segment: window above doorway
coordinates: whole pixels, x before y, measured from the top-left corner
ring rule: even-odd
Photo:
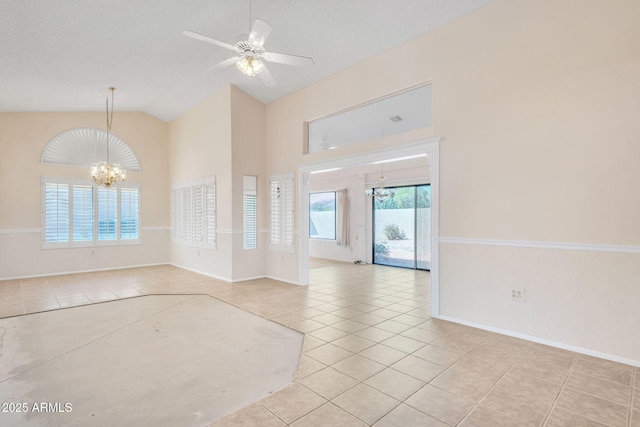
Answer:
[[[338,148],[348,145],[406,132],[431,126],[431,107],[432,89],[430,84],[412,88],[341,112],[311,121],[306,123],[307,138],[305,150],[306,154]]]

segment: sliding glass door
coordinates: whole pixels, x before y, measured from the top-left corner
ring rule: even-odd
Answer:
[[[431,205],[430,200],[430,184],[425,185],[396,187],[387,190],[395,190],[393,197],[379,198],[373,197],[373,263],[378,264],[417,269],[430,270],[431,255],[430,232]]]

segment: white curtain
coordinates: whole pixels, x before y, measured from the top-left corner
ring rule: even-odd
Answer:
[[[337,245],[342,246],[349,246],[350,242],[349,240],[350,226],[349,222],[350,212],[349,198],[347,189],[341,189],[336,191],[337,201],[337,218],[336,241]]]

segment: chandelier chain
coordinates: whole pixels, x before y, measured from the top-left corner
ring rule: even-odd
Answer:
[[[109,90],[111,94],[111,111],[109,111],[109,97],[107,94],[106,103],[106,121],[107,139],[106,144],[107,164],[109,161],[109,145],[110,133],[112,125],[113,117],[113,104],[114,94],[115,88],[110,86]]]
[[[112,127],[114,108],[114,87],[109,87],[108,89],[111,93],[111,109],[109,106],[109,95],[107,95],[106,102],[106,162],[100,161],[91,166],[91,174],[94,181],[98,186],[110,187],[113,185],[126,180],[126,170],[120,168],[120,165],[116,163],[112,164],[110,162],[109,144],[110,140],[110,132]]]

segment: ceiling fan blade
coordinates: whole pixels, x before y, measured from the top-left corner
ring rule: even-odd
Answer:
[[[265,66],[262,72],[258,74],[259,77],[265,85],[265,86],[269,87],[273,87],[277,84],[273,76],[266,66]]]
[[[236,50],[235,46],[200,34],[187,30],[183,31],[183,35],[198,40],[202,41],[222,47],[231,50]]]
[[[234,64],[239,60],[242,58],[235,56],[237,57],[232,57],[218,63],[207,68],[206,70],[209,71],[216,71],[226,67]]]
[[[309,57],[298,56],[294,55],[284,54],[272,52],[265,52],[263,56],[266,61],[272,62],[298,66],[304,66],[313,65],[314,63],[313,59]]]
[[[266,22],[259,19],[256,19],[251,30],[248,41],[255,46],[262,47],[269,35],[273,28]]]

